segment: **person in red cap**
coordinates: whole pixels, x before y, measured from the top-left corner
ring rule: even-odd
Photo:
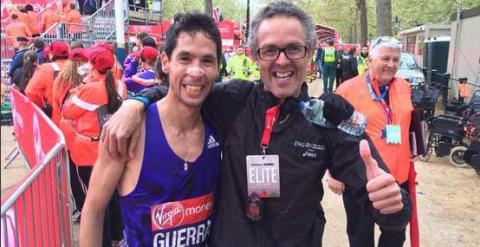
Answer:
[[[121,80],[123,75],[123,68],[121,64],[118,61],[117,57],[116,57],[114,48],[110,43],[106,42],[101,42],[97,44],[96,43],[96,47],[101,47],[111,52],[114,57],[114,59],[115,63],[113,68],[112,71],[114,75],[115,80]],[[126,96],[126,90],[123,95],[124,96]]]
[[[53,122],[59,126],[66,140],[67,150],[71,150],[71,145],[75,134],[71,120],[65,119],[61,119],[61,110],[65,101],[69,94],[69,90],[76,87],[81,84],[86,73],[82,73],[82,66],[88,64],[88,59],[84,52],[84,48],[77,48],[71,50],[69,53],[69,57],[59,75],[55,80],[53,84],[53,94],[52,117]],[[73,197],[75,201],[75,205],[80,205],[83,194],[82,188],[77,175],[76,174],[75,166],[71,158],[69,163],[71,172],[70,181]],[[73,213],[72,218],[72,222],[78,222],[80,218],[80,211],[76,209]]]
[[[70,89],[75,88],[81,84],[86,73],[82,72],[81,66],[88,62],[88,58],[85,53],[83,48],[77,48],[70,51],[69,54],[68,59],[65,63],[63,68],[55,80],[53,84],[53,88],[52,90],[53,94],[52,115],[52,120],[55,124],[59,125],[61,114],[61,109]]]
[[[82,211],[85,196],[88,186],[92,169],[98,155],[98,144],[99,138],[103,124],[120,106],[122,101],[121,95],[125,87],[122,82],[115,81],[112,70],[114,66],[114,58],[111,52],[101,47],[95,47],[87,51],[90,69],[83,81],[84,83],[75,88],[70,91],[70,95],[63,106],[61,123],[64,130],[67,127],[62,125],[70,121],[73,132],[72,140],[69,149],[71,159],[75,167],[74,171],[78,174],[79,181],[84,189],[81,196],[76,204],[78,210]],[[123,226],[120,221],[110,225],[110,220],[114,221],[120,219],[119,211],[107,210],[104,223],[106,232],[110,233],[111,227],[115,227]],[[116,229],[112,234],[110,240],[110,234],[104,234],[103,239],[103,246],[111,246],[111,240],[122,240],[122,229]],[[119,207],[115,200],[112,200],[110,206],[115,209]]]
[[[142,72],[136,74],[130,78],[125,78],[125,82],[128,91],[132,93],[136,93],[147,87],[149,87],[158,83],[154,70],[154,65],[156,60],[158,56],[158,50],[152,47],[146,46],[145,45],[139,53],[141,60],[141,64]]]
[[[52,89],[54,80],[60,71],[62,70],[65,63],[68,58],[69,47],[64,41],[58,40],[52,43],[49,47],[49,57],[52,62],[43,64],[38,67],[29,83],[28,84],[25,91],[26,96],[33,102],[40,107],[46,112],[48,116],[51,116],[52,110],[53,98]]]

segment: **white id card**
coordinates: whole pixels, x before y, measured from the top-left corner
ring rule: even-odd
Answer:
[[[280,184],[279,161],[279,155],[246,155],[247,176],[247,180],[248,196],[249,196],[255,193],[261,198],[273,198],[280,197]]]
[[[386,140],[388,144],[401,144],[401,130],[400,125],[387,125],[386,127],[386,131],[387,137],[386,135]]]

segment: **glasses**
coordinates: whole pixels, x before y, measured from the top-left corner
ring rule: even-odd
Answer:
[[[381,36],[376,39],[371,48],[372,51],[374,48],[382,43],[391,43],[400,44],[400,43],[397,39],[387,36]]]
[[[266,61],[273,61],[277,59],[282,51],[286,56],[287,58],[292,59],[301,59],[305,57],[306,55],[307,50],[307,46],[288,46],[284,48],[273,47],[261,48],[257,48],[257,53],[260,59]]]

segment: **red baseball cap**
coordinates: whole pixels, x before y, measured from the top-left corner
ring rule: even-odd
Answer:
[[[148,60],[155,61],[158,55],[158,50],[152,47],[146,46],[145,47],[144,46],[140,52],[140,55],[143,60]]]
[[[114,64],[114,58],[112,53],[108,50],[101,47],[94,47],[88,50],[87,49],[86,54],[90,63],[93,65],[94,69],[98,70],[100,72],[104,72],[108,70],[113,68]]]
[[[96,48],[100,47],[110,51],[110,52],[114,53],[114,49],[112,45],[110,43],[106,42],[99,42],[101,43],[97,43],[94,47],[98,47]]]
[[[69,52],[69,57],[68,59],[72,61],[84,61],[84,62],[88,61],[88,58],[86,54],[85,53],[84,48],[75,48]]]
[[[61,40],[57,40],[50,44],[49,49],[49,54],[51,54],[55,57],[59,57],[61,56],[68,57],[69,53],[69,48],[67,43]]]

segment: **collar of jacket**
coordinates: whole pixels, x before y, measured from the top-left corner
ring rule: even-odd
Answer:
[[[308,92],[308,85],[304,82],[301,87],[301,91],[299,97],[287,97],[281,107],[279,117],[274,127],[273,132],[280,132],[291,124],[295,114],[299,111],[298,106],[300,101],[304,101],[309,99]],[[259,114],[265,115],[266,110],[276,105],[280,102],[280,99],[274,96],[271,92],[264,89],[264,84],[260,80],[259,87],[260,87],[259,94]]]

